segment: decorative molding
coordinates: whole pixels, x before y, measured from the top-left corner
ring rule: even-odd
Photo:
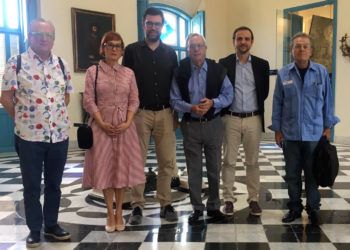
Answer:
[[[340,43],[341,41],[341,46],[339,47],[342,52],[343,56],[347,56],[350,57],[350,47],[347,42],[348,35],[347,34],[347,33],[341,38]]]

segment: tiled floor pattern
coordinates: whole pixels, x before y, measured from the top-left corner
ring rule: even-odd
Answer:
[[[159,205],[155,200],[153,191],[147,194],[147,205],[144,211],[144,217],[142,225],[138,226],[127,225],[126,231],[111,234],[104,231],[105,215],[105,209],[101,203],[91,199],[91,190],[81,190],[81,179],[83,167],[84,152],[80,150],[71,150],[66,164],[62,186],[62,199],[59,218],[60,224],[72,234],[71,241],[60,243],[42,237],[41,249],[185,249],[327,249],[350,249],[350,147],[338,145],[338,154],[341,168],[335,184],[332,189],[328,188],[321,189],[322,200],[321,213],[324,224],[318,227],[309,226],[307,216],[304,212],[302,218],[290,224],[283,224],[280,219],[286,211],[286,204],[288,196],[284,179],[284,163],[281,150],[273,143],[267,142],[262,142],[259,160],[261,172],[261,184],[260,203],[263,209],[263,215],[259,218],[250,216],[246,201],[247,195],[245,183],[244,154],[241,148],[236,174],[235,192],[237,200],[234,205],[235,209],[234,215],[222,221],[214,221],[204,215],[196,225],[188,225],[187,220],[191,210],[188,194],[182,190],[173,190],[174,204],[179,216],[179,223],[169,223],[159,218]],[[22,187],[18,159],[15,155],[6,155],[0,154],[0,249],[25,249],[25,239],[28,233],[25,223],[23,206]],[[182,180],[186,180],[186,165],[181,141],[177,141],[177,164],[180,170]],[[151,167],[156,171],[155,149],[151,146],[147,163],[147,167]],[[131,211],[126,204],[124,212],[124,216],[127,221]],[[203,192],[203,203],[207,197]]]

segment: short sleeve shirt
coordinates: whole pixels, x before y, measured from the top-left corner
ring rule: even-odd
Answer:
[[[69,133],[70,121],[69,123],[67,108],[65,104],[65,95],[73,92],[70,72],[67,63],[63,61],[66,80],[60,66],[59,61],[57,56],[53,55],[48,59],[43,62],[34,52],[30,47],[27,51],[21,54],[21,70],[16,75],[17,60],[17,56],[10,58],[6,66],[2,82],[2,91],[11,90],[15,90],[15,134],[23,140],[41,142],[58,142],[68,139]]]

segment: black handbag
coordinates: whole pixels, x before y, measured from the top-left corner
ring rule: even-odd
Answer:
[[[84,149],[89,149],[92,147],[93,143],[93,135],[92,128],[87,124],[80,124],[77,130],[77,139],[79,148]]]
[[[322,136],[319,141],[316,147],[314,152],[313,167],[313,174],[316,181],[319,186],[324,187],[332,187],[338,174],[339,168],[339,162],[337,154],[337,150],[335,146],[331,144],[326,137],[327,136]]]
[[[85,118],[84,123],[78,125],[77,134],[78,147],[82,149],[89,149],[92,147],[93,143],[93,132],[91,127],[88,123],[88,121],[90,116],[88,113]],[[97,106],[97,91],[96,91],[98,72],[98,65],[96,65],[96,73],[94,89],[95,93],[95,102]]]

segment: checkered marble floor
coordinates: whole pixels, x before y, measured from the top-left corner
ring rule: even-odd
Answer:
[[[288,197],[284,176],[284,163],[281,150],[270,142],[261,142],[259,160],[261,172],[261,185],[260,202],[263,212],[261,218],[250,216],[246,200],[247,196],[245,181],[245,174],[243,149],[240,149],[240,157],[237,165],[235,189],[236,198],[234,215],[220,221],[214,221],[204,215],[196,225],[188,225],[187,220],[191,210],[188,194],[182,190],[173,190],[174,204],[179,216],[179,221],[175,223],[170,223],[159,218],[159,205],[156,201],[152,192],[147,195],[147,205],[144,211],[143,225],[135,226],[127,225],[125,232],[105,233],[104,228],[106,214],[102,203],[91,199],[91,190],[81,190],[81,181],[83,166],[84,152],[80,150],[70,150],[65,168],[62,186],[62,198],[59,217],[59,223],[72,234],[71,240],[66,242],[55,242],[42,236],[42,242],[41,249],[195,249],[350,249],[350,146],[337,146],[340,163],[340,172],[332,189],[328,188],[321,189],[322,201],[321,214],[324,224],[318,227],[310,227],[307,216],[304,212],[302,218],[290,224],[283,224],[280,219],[286,211],[286,205]],[[14,155],[0,154],[0,249],[25,249],[25,239],[28,233],[24,216],[22,186],[18,158]],[[186,165],[181,140],[177,140],[177,163],[182,181],[186,179]],[[154,147],[150,147],[147,165],[156,171],[157,166]],[[127,221],[131,212],[130,207],[125,203],[124,217]],[[206,196],[203,192],[203,201],[205,204]]]

